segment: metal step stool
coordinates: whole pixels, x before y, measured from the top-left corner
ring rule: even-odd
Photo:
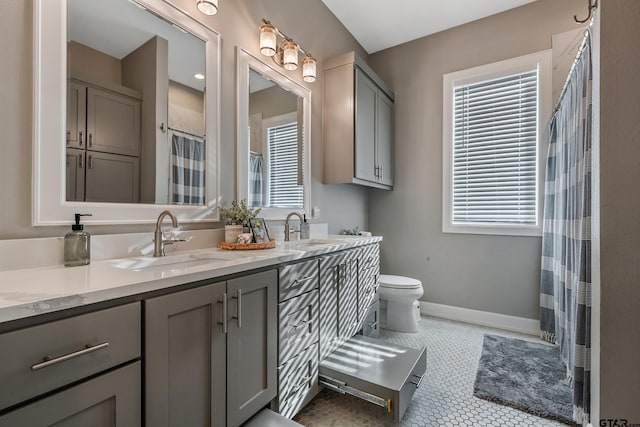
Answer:
[[[423,380],[426,369],[426,350],[424,346],[419,350],[394,344],[378,339],[357,335],[347,341],[340,347],[321,362],[319,368],[319,383],[340,393],[353,395],[385,408],[389,417],[389,421],[399,423],[413,395]]]

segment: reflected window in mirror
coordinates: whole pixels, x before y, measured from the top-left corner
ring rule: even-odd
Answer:
[[[250,137],[249,168],[249,186],[248,201],[251,206],[257,207],[302,209],[304,205],[302,158],[303,154],[302,128],[299,122],[299,111],[302,107],[301,98],[264,77],[255,71],[249,70],[249,133]]]
[[[66,200],[90,202],[201,205],[205,204],[206,193],[205,184],[207,152],[205,130],[205,42],[177,25],[173,25],[127,0],[68,0],[67,69]]]
[[[284,219],[291,210],[304,211],[308,209],[310,197],[309,149],[310,91],[278,72],[243,50],[238,49],[239,116],[238,121],[238,199],[246,198],[251,206],[262,208],[261,215],[268,219]]]

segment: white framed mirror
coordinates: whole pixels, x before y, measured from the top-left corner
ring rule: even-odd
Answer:
[[[310,149],[311,91],[242,49],[237,47],[237,138],[237,199],[247,199],[249,206],[261,208],[260,216],[272,220],[284,220],[291,211],[310,213],[311,193]]]
[[[181,222],[218,221],[219,169],[220,38],[217,32],[193,18],[184,11],[162,0],[34,0],[34,89],[33,194],[32,224],[37,226],[69,224],[76,212],[93,214],[85,222],[91,224],[129,224],[154,222],[161,211],[169,209],[177,214]]]

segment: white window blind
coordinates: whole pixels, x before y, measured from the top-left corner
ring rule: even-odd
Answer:
[[[269,153],[269,196],[268,198],[270,207],[299,207],[303,205],[303,188],[299,183],[298,165],[299,159],[298,150],[299,148],[297,122],[292,122],[267,128],[267,137]]]
[[[451,216],[452,224],[478,224],[535,225],[537,221],[537,156],[538,134],[538,68],[529,71],[453,87],[452,173]]]

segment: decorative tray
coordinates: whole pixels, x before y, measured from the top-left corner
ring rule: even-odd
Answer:
[[[275,248],[277,242],[273,239],[268,242],[256,243],[228,243],[223,241],[218,244],[218,248],[228,250],[255,250]]]

